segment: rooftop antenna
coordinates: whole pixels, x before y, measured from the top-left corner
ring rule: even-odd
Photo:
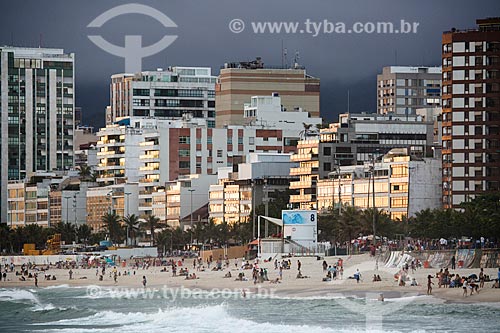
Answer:
[[[394,50],[395,62],[395,66],[397,66],[397,49]]]
[[[284,43],[282,38],[281,43],[281,67],[283,70],[284,66]]]
[[[287,52],[287,48],[284,48],[283,53],[284,66],[282,67],[286,68],[288,67]]]
[[[42,33],[40,33],[39,36],[39,48],[43,47],[42,46]]]
[[[350,91],[348,88],[347,93],[347,112],[349,115],[350,111]]]
[[[299,67],[299,62],[298,62],[300,57],[299,55],[299,51],[297,51],[295,52],[294,61],[294,65],[293,65],[295,69]]]
[[[12,30],[11,35],[11,46],[14,46],[14,33]]]

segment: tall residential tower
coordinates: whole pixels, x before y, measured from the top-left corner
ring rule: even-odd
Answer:
[[[473,198],[478,194],[500,191],[500,18],[477,19],[478,29],[463,31],[454,29],[443,33],[442,40],[443,119],[442,124],[443,146],[442,150],[443,204],[445,208],[456,207],[461,203]]]
[[[1,222],[7,222],[7,185],[9,180],[22,180],[38,171],[66,170],[72,167],[74,162],[73,149],[74,114],[74,54],[67,54],[61,49],[8,47],[0,47],[0,112],[1,116],[0,141],[1,164],[0,171],[0,192]]]

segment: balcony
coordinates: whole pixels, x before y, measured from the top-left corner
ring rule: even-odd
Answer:
[[[147,154],[141,155],[140,154],[139,159],[144,160],[160,159],[159,158],[159,153],[155,153],[157,154]]]
[[[316,181],[310,180],[306,181],[298,181],[290,182],[290,189],[298,189],[307,188],[311,188],[316,186]]]
[[[307,194],[303,195],[290,195],[290,202],[293,203],[311,202],[315,200],[315,199],[313,194]]]
[[[316,174],[318,170],[318,167],[299,167],[297,168],[290,168],[290,175],[292,176],[303,175],[307,175]]]
[[[291,156],[291,161],[297,162],[304,161],[310,161],[314,159],[316,160],[318,158],[318,154],[295,154]]]

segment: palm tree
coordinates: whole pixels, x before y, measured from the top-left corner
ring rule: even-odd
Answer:
[[[12,252],[12,245],[10,241],[9,237],[12,232],[12,229],[5,223],[0,223],[0,252],[4,252],[2,251],[4,250],[8,252]]]
[[[85,224],[81,225],[76,229],[76,234],[78,241],[80,241],[84,243],[86,245],[88,240],[90,237],[92,233],[92,228]]]
[[[91,167],[87,165],[82,165],[80,166],[79,175],[81,180],[91,180],[92,176],[92,167]]]
[[[359,222],[360,217],[360,213],[359,209],[353,206],[347,206],[342,212],[339,219],[339,237],[344,240],[348,240],[350,242],[356,234],[360,229]]]
[[[155,230],[159,225],[160,219],[157,217],[153,215],[149,215],[148,217],[147,215],[146,221],[142,223],[142,227],[150,231],[151,246],[153,246],[155,242]]]
[[[121,224],[120,225],[121,220],[120,216],[119,216],[114,212],[111,213],[109,212],[104,215],[103,215],[101,219],[104,224],[104,228],[107,232],[111,241],[114,243],[119,243],[121,239],[123,231]]]
[[[311,127],[312,129],[312,124],[309,124],[303,123],[303,128],[304,128],[299,134],[301,138],[302,139],[306,139],[309,135]]]
[[[171,243],[172,239],[172,230],[171,230],[167,228],[163,230],[156,235],[156,240],[158,248],[158,253],[162,256],[165,254],[167,249]]]
[[[140,229],[140,225],[139,217],[134,214],[130,215],[130,214],[123,218],[123,222],[125,223],[125,227],[127,228],[128,232],[127,231],[127,245],[129,245],[128,243],[129,239],[128,239],[130,236],[134,240],[133,244],[135,245],[136,236]]]
[[[73,224],[69,222],[61,222],[57,224],[56,224],[54,228],[53,229],[54,233],[58,233],[61,234],[61,240],[68,244],[74,241],[75,241],[76,235],[76,226]]]

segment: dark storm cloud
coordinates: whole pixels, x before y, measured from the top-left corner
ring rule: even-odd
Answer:
[[[155,20],[142,15],[126,15],[113,19],[100,28],[87,28],[88,23],[109,8],[129,2],[96,0],[80,1],[3,1],[0,14],[0,44],[12,44],[23,46],[38,46],[41,38],[43,46],[64,48],[68,52],[76,52],[77,105],[84,107],[84,122],[98,126],[104,124],[104,109],[109,99],[108,83],[110,75],[124,70],[124,60],[103,52],[87,38],[87,34],[99,34],[114,44],[122,45],[126,34],[143,35],[143,45],[153,44],[165,34],[180,36],[173,44],[160,53],[143,60],[143,69],[153,69],[170,65],[211,66],[216,74],[222,64],[229,61],[248,60],[260,55],[267,65],[281,65],[281,43],[288,49],[288,60],[292,59],[296,50],[300,52],[300,63],[305,66],[310,74],[321,78],[322,116],[329,120],[335,120],[335,115],[347,109],[347,89],[351,95],[351,111],[372,111],[376,108],[375,76],[385,65],[439,65],[441,32],[453,28],[474,28],[476,18],[500,16],[500,2],[495,0],[488,1],[452,0],[439,1],[363,0],[346,1],[306,0],[273,1],[267,0],[239,1],[232,0],[178,1],[130,1],[152,6],[164,13],[177,24],[178,28],[165,28]],[[316,37],[305,34],[267,34],[257,35],[250,32],[249,21],[304,21],[308,18],[317,21],[345,22],[351,24],[357,21],[389,21],[397,23],[402,20],[420,22],[417,34],[399,35],[377,35],[373,34],[349,35],[320,35]],[[228,22],[238,17],[247,23],[247,29],[238,35],[229,31]]]

